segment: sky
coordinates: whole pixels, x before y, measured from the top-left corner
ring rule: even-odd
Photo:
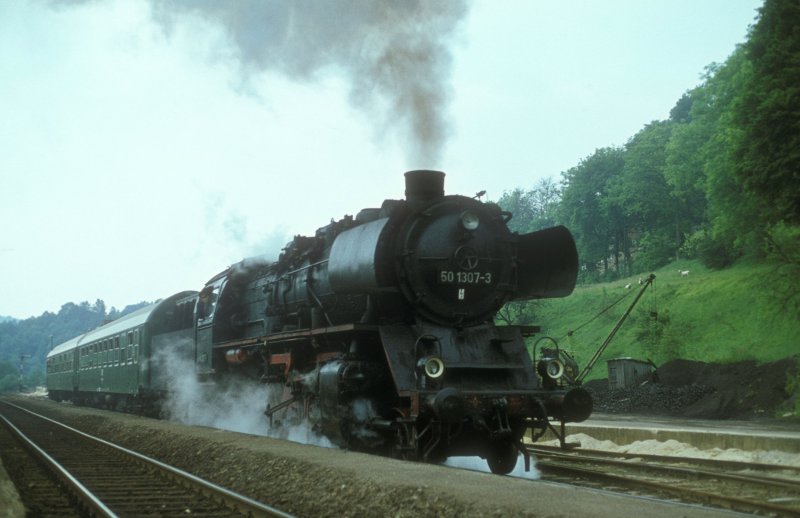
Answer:
[[[403,172],[420,168],[446,171],[445,193],[472,195],[484,189],[491,200],[514,188],[532,189],[542,178],[556,178],[598,148],[622,145],[648,122],[665,119],[683,93],[700,84],[706,66],[724,61],[746,37],[761,0],[621,0],[393,2],[298,0],[294,2],[121,0],[72,2],[0,0],[0,315],[23,318],[54,312],[67,302],[104,300],[108,308],[159,299],[182,290],[199,290],[211,276],[243,258],[264,254],[274,259],[294,234],[309,235],[332,220],[404,195]]]

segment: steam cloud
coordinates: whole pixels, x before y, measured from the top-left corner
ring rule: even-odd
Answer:
[[[160,383],[169,390],[163,409],[170,420],[190,425],[197,425],[265,436],[324,447],[335,447],[329,440],[304,425],[269,427],[267,418],[263,414],[267,401],[277,403],[267,386],[254,380],[238,380],[227,383],[225,387],[200,383],[197,378],[193,359],[188,354],[192,349],[193,343],[173,342],[173,347],[159,350],[153,360],[152,366]]]
[[[263,413],[267,402],[274,405],[280,402],[281,394],[271,392],[268,386],[253,380],[239,379],[223,384],[205,384],[198,381],[192,356],[194,343],[190,340],[173,340],[168,347],[160,348],[153,358],[149,367],[153,371],[154,385],[166,389],[167,395],[162,407],[168,419],[184,424],[205,426],[330,448],[336,447],[328,438],[316,432],[305,422],[295,424],[283,423],[269,426],[269,421]],[[489,473],[486,461],[478,457],[450,457],[444,462],[445,466]],[[364,422],[376,414],[370,400],[357,398],[353,403],[351,410],[356,421]],[[535,458],[531,459],[531,472],[525,472],[521,454],[514,469],[509,475],[516,478],[539,479],[540,473],[535,467]],[[366,443],[376,438],[376,433],[365,428],[355,434]],[[315,370],[307,375],[312,378],[318,374]]]
[[[398,1],[380,0],[300,0],[284,1],[246,0],[223,2],[215,0],[151,0],[153,16],[168,35],[175,24],[185,17],[194,17],[222,27],[232,47],[245,79],[252,75],[270,71],[279,73],[295,81],[311,81],[330,70],[343,73],[350,85],[350,103],[376,118],[380,127],[397,129],[408,141],[410,158],[428,166],[437,164],[450,130],[447,119],[451,57],[447,41],[467,12],[466,0],[437,1],[433,0]]]
[[[444,463],[445,466],[460,469],[489,473],[490,470],[485,460],[478,457],[450,457]],[[521,454],[517,460],[515,467],[507,476],[533,480],[538,480],[541,475],[539,471],[535,466],[535,458],[531,458],[531,468],[529,472],[524,471],[524,461]]]

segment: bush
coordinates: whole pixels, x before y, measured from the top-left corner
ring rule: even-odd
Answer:
[[[8,374],[0,378],[0,392],[18,392],[19,388],[20,379],[18,375]]]
[[[669,263],[675,251],[675,244],[673,239],[662,233],[658,233],[644,232],[639,241],[639,249],[635,259],[637,271],[650,271],[655,270]]]
[[[686,257],[692,259],[699,259],[706,267],[714,269],[721,269],[732,265],[741,255],[732,243],[727,243],[723,240],[719,238],[715,238],[708,229],[701,229],[687,236],[681,249],[681,253]]]
[[[782,222],[773,226],[768,230],[766,239],[765,250],[768,259],[774,263],[776,267],[771,276],[770,281],[775,287],[775,293],[780,304],[793,310],[800,315],[800,226],[787,224]]]

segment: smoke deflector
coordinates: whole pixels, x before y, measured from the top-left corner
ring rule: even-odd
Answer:
[[[517,270],[518,290],[514,300],[564,297],[572,292],[576,282],[578,270],[578,258],[575,242],[570,232],[562,225],[519,236]]]

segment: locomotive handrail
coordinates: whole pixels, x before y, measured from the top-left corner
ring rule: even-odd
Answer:
[[[356,323],[346,324],[310,329],[288,331],[269,335],[225,342],[214,345],[213,349],[227,349],[232,347],[251,346],[270,343],[309,338],[319,336],[356,331],[370,332],[379,329],[376,325]]]
[[[525,368],[524,364],[516,363],[474,363],[460,362],[458,363],[448,362],[446,366],[450,369],[512,369],[516,370]]]
[[[329,259],[325,259],[320,261],[303,266],[294,270],[285,272],[283,273],[281,278],[285,278],[283,276],[288,276],[293,275],[308,269],[324,264],[329,262]]]
[[[334,326],[303,330],[298,331],[296,330],[273,334],[262,338],[268,343],[284,341],[288,339],[305,338],[355,331],[378,331],[378,325],[355,323],[350,323]]]

